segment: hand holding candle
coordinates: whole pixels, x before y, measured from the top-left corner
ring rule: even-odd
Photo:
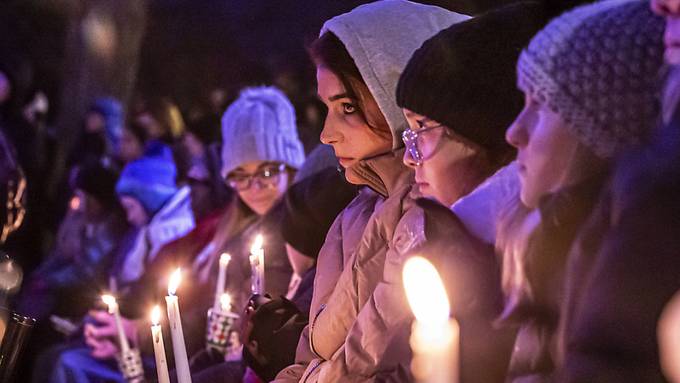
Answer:
[[[175,358],[175,366],[179,383],[191,383],[191,378],[188,360],[181,322],[178,298],[175,294],[181,280],[181,271],[178,267],[173,273],[170,278],[168,286],[168,296],[166,296],[166,301],[168,316],[168,320],[170,328],[174,354]]]
[[[418,382],[439,383],[455,383],[459,381],[459,346],[460,330],[456,319],[449,319],[450,313],[449,301],[444,287],[438,272],[432,264],[423,257],[413,257],[406,262],[403,271],[403,281],[408,301],[416,318],[412,328],[411,345],[413,352],[412,371]]]
[[[129,351],[130,347],[126,336],[123,328],[118,305],[116,299],[111,295],[102,295],[101,299],[108,307],[108,312],[114,316],[119,342],[120,349],[122,354]]]
[[[152,311],[151,316],[152,327],[151,327],[152,339],[156,364],[158,383],[168,383],[170,382],[166,357],[162,333],[162,329],[160,325],[161,311],[159,306],[155,306]]]

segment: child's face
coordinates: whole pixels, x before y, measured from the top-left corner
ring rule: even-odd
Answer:
[[[230,173],[227,177],[228,182],[237,192],[241,200],[251,209],[259,215],[263,215],[267,213],[282,196],[287,189],[290,181],[287,171],[278,163],[266,161],[253,161],[241,165]]]
[[[560,116],[542,103],[534,99],[529,95],[525,95],[525,105],[523,109],[506,133],[506,141],[518,149],[517,161],[521,187],[520,198],[527,207],[534,208],[543,196],[555,192],[565,185],[568,170],[575,159],[579,145],[576,138],[570,131]]]

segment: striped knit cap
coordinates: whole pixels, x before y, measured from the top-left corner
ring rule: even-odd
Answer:
[[[602,158],[610,158],[618,154],[621,150],[641,141],[654,125],[659,112],[658,91],[659,72],[663,63],[663,47],[662,40],[664,21],[650,11],[648,2],[639,0],[608,0],[580,7],[566,13],[555,19],[536,35],[520,56],[517,67],[519,88],[558,113],[578,139]]]

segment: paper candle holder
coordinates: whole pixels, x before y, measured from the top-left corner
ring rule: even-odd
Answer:
[[[144,382],[144,371],[140,353],[138,349],[133,348],[124,352],[118,353],[116,356],[118,366],[126,381],[132,383],[139,383]]]
[[[208,316],[206,336],[206,346],[208,349],[212,348],[222,353],[225,353],[229,342],[229,333],[234,323],[239,317],[237,314],[230,312],[224,312],[212,309],[208,309]]]

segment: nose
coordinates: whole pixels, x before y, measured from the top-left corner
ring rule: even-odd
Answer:
[[[341,135],[338,129],[337,129],[330,116],[327,116],[324,122],[324,126],[322,131],[320,135],[320,140],[323,144],[330,145],[340,142],[342,136]]]
[[[528,135],[525,122],[526,116],[526,111],[522,111],[511,125],[507,130],[505,136],[506,141],[511,145],[516,148],[520,148],[525,147],[528,141]]]
[[[417,163],[415,159],[412,156],[409,149],[408,150],[408,146],[404,152],[403,159],[403,163],[407,166],[414,169],[417,167]]]
[[[680,17],[680,0],[651,0],[651,7],[654,12],[661,16],[668,17]]]

